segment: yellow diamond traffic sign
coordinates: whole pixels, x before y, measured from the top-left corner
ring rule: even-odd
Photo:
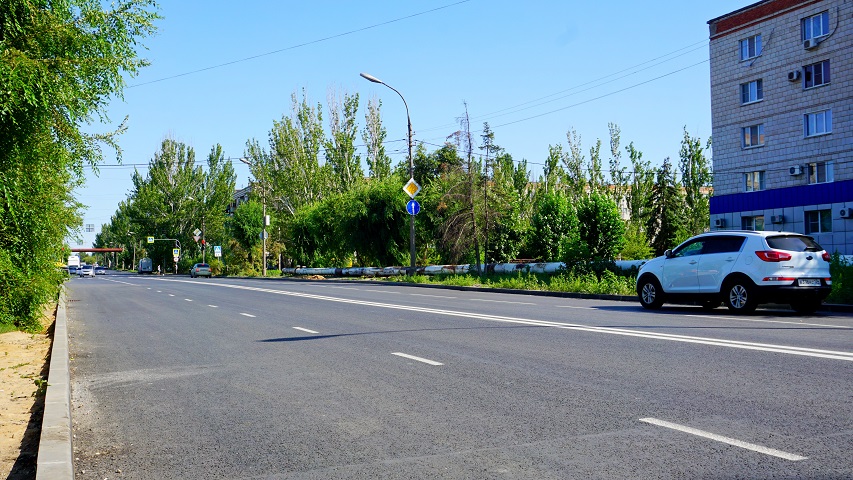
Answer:
[[[420,185],[411,177],[410,180],[404,185],[403,190],[413,199],[418,194],[421,189]]]

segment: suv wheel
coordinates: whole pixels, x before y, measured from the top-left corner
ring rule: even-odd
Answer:
[[[739,313],[751,313],[756,309],[757,303],[756,292],[752,284],[749,280],[742,278],[737,278],[727,283],[723,291],[724,293],[724,301],[729,310]]]
[[[661,307],[664,301],[662,288],[656,278],[650,275],[642,278],[638,285],[637,291],[641,305],[645,308],[653,310]]]

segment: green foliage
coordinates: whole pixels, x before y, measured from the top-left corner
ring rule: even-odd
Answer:
[[[622,250],[619,256],[624,260],[639,260],[652,258],[654,252],[649,245],[647,238],[640,226],[634,223],[629,223],[626,227],[624,237],[625,242]]]
[[[71,195],[72,189],[82,183],[84,162],[96,166],[102,157],[101,149],[104,144],[116,147],[115,136],[123,130],[100,134],[85,133],[80,127],[91,122],[96,115],[104,119],[108,99],[121,96],[126,79],[135,75],[146,62],[136,57],[141,39],[154,31],[153,1],[135,0],[121,2],[105,11],[101,2],[82,0],[51,2],[44,0],[5,0],[0,8],[0,169],[0,323],[31,330],[37,326],[42,305],[53,299],[64,276],[57,272],[56,265],[67,253],[63,248],[64,237],[80,227],[79,205]]]
[[[832,255],[832,259],[830,265],[830,272],[832,280],[832,290],[830,294],[826,299],[827,303],[848,304],[853,304],[853,265],[836,252]]]
[[[548,193],[541,197],[535,206],[531,221],[530,242],[530,252],[533,257],[546,261],[555,261],[564,257],[573,258],[583,255],[582,249],[579,243],[578,226],[578,219],[576,211],[565,194],[559,191],[552,193]]]
[[[387,134],[386,129],[382,126],[380,110],[382,105],[381,100],[375,99],[368,100],[368,110],[365,116],[365,127],[363,131],[362,136],[367,152],[367,161],[370,177],[377,180],[383,180],[391,176],[391,159],[386,153],[384,144]]]
[[[613,200],[601,193],[593,192],[589,195],[581,198],[578,204],[579,233],[580,241],[587,246],[591,260],[612,260],[622,249],[625,243],[625,226],[622,220],[617,206]]]
[[[664,251],[676,245],[680,228],[684,218],[683,197],[681,191],[676,181],[676,175],[671,163],[667,157],[657,172],[649,201],[649,213],[645,224],[647,236],[656,256],[662,255]]]
[[[635,278],[610,266],[602,264],[595,266],[586,266],[580,267],[573,271],[569,271],[558,274],[538,274],[523,272],[519,272],[513,275],[488,275],[478,276],[474,274],[461,275],[419,276],[391,278],[390,281],[402,281],[419,284],[437,284],[450,286],[494,288],[596,294],[610,294],[631,296],[635,295],[634,288]]]
[[[356,115],[359,102],[359,95],[350,96],[345,94],[340,105],[335,96],[330,96],[329,112],[330,122],[330,136],[324,143],[326,165],[331,167],[333,177],[332,186],[339,192],[346,192],[363,182],[363,174],[360,157],[356,153],[355,142],[357,135]]]
[[[263,208],[262,204],[251,199],[250,201],[242,203],[236,209],[230,222],[232,234],[234,238],[242,248],[249,250],[262,242],[261,235],[263,228]]]
[[[709,195],[706,190],[711,186],[713,178],[709,161],[705,156],[704,151],[710,148],[710,139],[703,149],[700,139],[690,137],[685,126],[680,153],[680,161],[681,181],[684,191],[684,207],[690,214],[685,216],[682,223],[683,234],[681,240],[685,240],[691,236],[701,233],[707,230],[710,224]]]

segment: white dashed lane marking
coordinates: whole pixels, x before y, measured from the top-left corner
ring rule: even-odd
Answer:
[[[641,418],[639,421],[675,430],[705,438],[752,451],[792,461],[800,461],[805,460],[809,457],[806,457],[751,443],[723,436],[697,429],[653,418]]]
[[[293,327],[293,329],[294,329],[308,333],[313,334],[318,334],[319,332],[304,328],[300,327]]]
[[[439,362],[415,356],[399,352],[395,352],[391,354],[394,355],[412,360],[424,363],[435,366],[440,366],[444,364]]]
[[[252,318],[254,318],[257,316],[250,314],[241,312],[240,315]]]

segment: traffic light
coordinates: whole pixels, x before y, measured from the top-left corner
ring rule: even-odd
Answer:
[[[203,239],[202,238],[201,243],[201,244],[203,248],[206,244],[206,241]]]

